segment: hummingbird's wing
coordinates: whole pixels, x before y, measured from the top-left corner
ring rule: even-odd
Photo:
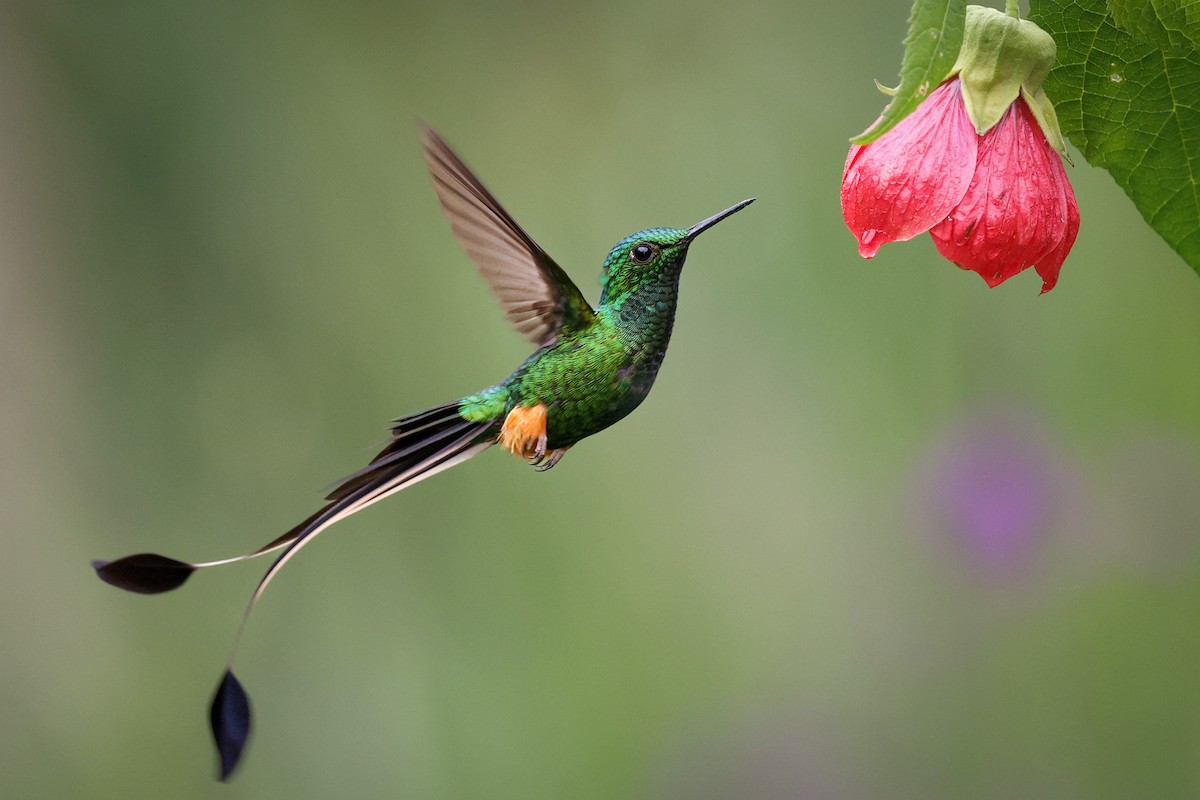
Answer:
[[[571,279],[512,218],[434,130],[422,124],[421,131],[424,157],[442,207],[457,239],[498,299],[507,317],[517,330],[538,346],[548,343],[562,328],[584,327],[594,319],[593,310]]]

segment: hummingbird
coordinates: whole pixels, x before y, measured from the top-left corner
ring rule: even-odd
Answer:
[[[457,240],[496,297],[508,321],[537,347],[506,379],[471,395],[393,420],[387,445],[364,467],[341,480],[325,498],[326,504],[292,529],[254,551],[222,560],[191,563],[152,553],[141,553],[110,561],[91,562],[101,580],[130,592],[153,594],[179,588],[196,570],[279,553],[258,583],[244,611],[222,677],[210,707],[210,721],[218,755],[220,780],[227,780],[240,761],[252,725],[249,698],[231,668],[249,614],[273,578],[301,548],[329,526],[389,496],[467,460],[497,444],[542,472],[555,467],[574,444],[616,423],[640,405],[654,384],[668,345],[676,312],[680,274],[691,244],[697,236],[755,201],[748,198],[688,228],[648,228],[621,239],[603,262],[600,300],[593,308],[564,270],[530,237],[432,128],[419,124],[423,156],[442,209]]]

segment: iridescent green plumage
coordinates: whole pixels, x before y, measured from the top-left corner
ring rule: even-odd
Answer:
[[[550,342],[536,351],[502,383],[482,393],[486,397],[504,397],[506,414],[515,406],[547,405],[547,446],[551,449],[566,448],[614,423],[632,411],[647,395],[657,374],[671,334],[678,293],[678,279],[689,241],[687,230],[655,229],[638,233],[616,245],[605,264],[605,292],[586,326],[564,326]],[[649,244],[659,249],[647,265],[634,264],[630,254],[634,247]],[[474,416],[476,394],[461,402],[464,415]]]
[[[560,451],[620,420],[643,400],[654,382],[670,337],[678,296],[678,281],[691,241],[702,231],[752,202],[746,201],[689,229],[658,228],[643,230],[618,242],[605,260],[602,277],[603,293],[593,310],[567,275],[520,227],[434,131],[423,129],[424,152],[438,196],[459,240],[515,325],[540,347],[503,382],[461,400],[460,411],[465,419],[502,425],[505,417],[517,407],[546,406],[546,450]],[[534,457],[544,469],[554,465],[558,457],[542,462],[542,452]],[[489,428],[480,436],[496,434]]]
[[[438,198],[457,238],[497,298],[509,321],[538,348],[504,381],[462,399],[395,420],[389,444],[364,468],[342,480],[327,497],[328,504],[290,531],[248,555],[198,565],[149,553],[93,564],[103,580],[134,592],[155,593],[179,587],[194,570],[283,550],[260,581],[245,611],[246,617],[275,574],[306,543],[335,522],[500,443],[541,470],[552,468],[572,445],[622,419],[642,402],[654,383],[670,338],[678,296],[678,281],[691,242],[698,234],[752,202],[748,199],[688,229],[656,228],[643,230],[618,242],[605,260],[600,301],[593,310],[567,274],[521,228],[433,130],[422,127],[423,152]],[[250,707],[239,683],[228,668],[210,710],[224,780],[236,766],[249,731]]]

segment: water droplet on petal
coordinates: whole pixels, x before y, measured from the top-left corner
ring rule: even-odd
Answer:
[[[868,259],[874,257],[884,242],[873,243],[877,236],[881,231],[874,229],[868,229],[861,234],[859,238],[860,242],[859,247],[859,251],[861,256]]]

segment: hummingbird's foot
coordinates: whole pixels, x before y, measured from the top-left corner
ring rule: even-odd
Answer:
[[[547,450],[547,437],[545,432],[538,436],[534,445],[532,453],[526,452],[526,459],[532,464],[539,464],[544,460]]]
[[[535,460],[531,459],[529,463],[539,472],[544,472],[555,466],[563,457],[569,448],[565,447],[551,450]]]

